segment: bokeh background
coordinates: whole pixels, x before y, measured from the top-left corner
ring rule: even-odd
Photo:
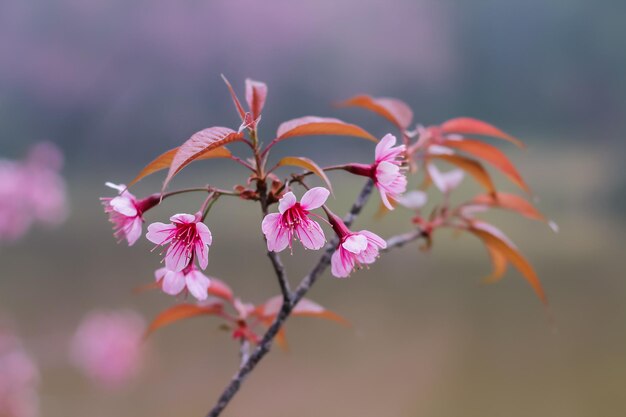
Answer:
[[[86,381],[67,361],[69,338],[84,314],[93,308],[133,308],[149,319],[174,301],[159,292],[133,296],[132,288],[150,281],[159,258],[145,239],[135,246],[116,245],[97,197],[109,194],[104,181],[125,182],[156,155],[181,143],[193,132],[212,125],[239,126],[220,73],[226,74],[241,95],[245,76],[268,82],[270,91],[261,126],[263,137],[269,138],[280,121],[308,114],[337,117],[360,123],[380,136],[390,128],[382,120],[355,110],[333,109],[331,102],[360,93],[398,97],[412,105],[418,122],[431,125],[462,114],[490,121],[530,144],[527,151],[508,149],[537,196],[538,207],[561,226],[557,235],[543,225],[506,215],[491,217],[515,240],[535,266],[547,290],[558,330],[555,334],[540,303],[514,270],[497,286],[478,284],[489,268],[487,255],[476,239],[439,233],[432,253],[424,254],[413,244],[382,258],[375,266],[344,281],[323,277],[310,296],[353,322],[351,329],[309,319],[293,319],[288,325],[290,352],[274,351],[252,375],[224,416],[593,416],[626,415],[626,287],[624,263],[626,179],[623,168],[626,103],[625,2],[577,0],[557,1],[320,0],[313,2],[234,0],[173,2],[169,1],[5,0],[0,3],[0,157],[19,158],[31,143],[47,138],[65,151],[71,212],[66,224],[55,230],[36,229],[19,242],[0,247],[0,312],[14,322],[42,371],[41,416],[199,416],[208,410],[237,366],[237,345],[211,319],[190,321],[157,333],[149,342],[149,354],[143,373],[126,389],[104,391]],[[278,290],[262,248],[259,210],[250,204],[227,201],[217,205],[209,220],[215,239],[208,272],[230,283],[242,297],[257,303]],[[326,164],[371,158],[372,146],[357,139],[293,140],[276,154],[300,152]],[[222,160],[198,164],[176,179],[177,185],[211,182],[224,187],[244,180],[244,173]],[[409,213],[375,222],[371,206],[358,222],[385,236],[402,229]],[[355,179],[333,176],[337,190],[336,208],[347,208],[361,184]],[[200,202],[192,199],[164,204],[148,220],[161,220],[178,210],[192,211]],[[298,250],[285,260],[295,281],[315,259]],[[156,191],[162,177],[146,180],[135,188],[138,195]]]

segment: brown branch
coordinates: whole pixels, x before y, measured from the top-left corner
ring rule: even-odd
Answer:
[[[326,246],[322,256],[314,267],[302,280],[288,302],[284,302],[277,316],[249,358],[234,376],[223,392],[214,408],[208,413],[206,417],[218,417],[223,410],[238,391],[244,380],[270,350],[273,340],[282,327],[296,305],[304,296],[330,263],[331,257],[338,243],[338,238],[334,237]],[[344,219],[345,224],[349,226],[359,214],[367,201],[373,189],[373,182],[368,180],[351,209]],[[387,241],[387,251],[395,247],[399,247],[424,235],[420,229],[415,231],[393,237]]]

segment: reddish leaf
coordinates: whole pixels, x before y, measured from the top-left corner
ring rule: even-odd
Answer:
[[[160,155],[151,162],[129,183],[128,187],[129,187],[145,177],[163,169],[169,168],[179,148],[174,148]],[[206,152],[197,157],[196,160],[216,158],[229,158],[231,155],[230,151],[224,147],[214,149]]]
[[[252,117],[255,121],[260,116],[266,100],[267,94],[267,86],[265,83],[248,79],[246,79],[246,101],[247,101],[249,110],[252,114]]]
[[[457,149],[482,159],[490,163],[502,172],[527,193],[531,191],[521,176],[505,154],[497,148],[487,143],[476,140],[465,139],[463,140],[448,140],[444,142],[444,146]]]
[[[223,127],[211,127],[198,132],[179,147],[171,163],[168,174],[161,189],[164,190],[174,176],[190,163],[197,159],[205,153],[224,146],[229,143],[242,140],[243,136],[231,129]]]
[[[495,187],[489,174],[480,163],[472,159],[458,155],[435,154],[430,157],[445,161],[458,167],[470,174],[484,187],[491,193],[495,193],[496,191]]]
[[[245,115],[246,113],[241,104],[232,86],[225,76],[222,74],[221,76],[227,87],[231,95],[233,101],[239,114],[242,121],[245,119]]]
[[[482,282],[489,284],[494,283],[500,280],[506,272],[508,264],[508,261],[505,255],[498,250],[498,248],[486,242],[484,242],[487,250],[489,253],[493,268],[492,273],[484,278]]]
[[[277,166],[296,166],[310,171],[321,178],[326,184],[331,192],[332,194],[332,185],[329,179],[323,170],[315,162],[308,158],[302,157],[283,157],[277,164]]]
[[[219,314],[222,310],[222,303],[216,303],[211,305],[203,306],[192,304],[182,304],[174,306],[160,313],[151,323],[146,332],[146,337],[158,329],[178,321],[203,315],[212,315]]]
[[[412,122],[413,117],[413,113],[409,106],[399,99],[382,97],[376,98],[366,95],[358,95],[337,104],[342,107],[361,107],[376,113],[384,117],[390,121],[401,130],[406,130]]]
[[[320,305],[308,299],[301,299],[297,305],[293,308],[292,315],[297,316],[308,316],[322,318],[334,321],[344,325],[349,326],[349,322],[340,316],[326,309]],[[256,309],[256,314],[267,319],[272,319],[277,316],[281,308],[283,300],[281,295],[271,298]]]
[[[366,131],[358,126],[344,122],[338,119],[332,118],[327,118],[312,116],[307,116],[301,118],[293,119],[285,122],[280,125],[277,131],[277,137],[274,141],[278,141],[297,136],[318,135],[327,135],[350,136],[364,138],[375,142],[379,142],[376,138]]]
[[[494,126],[477,119],[466,117],[462,117],[449,120],[443,123],[441,126],[442,131],[447,134],[454,134],[452,133],[467,135],[480,135],[494,137],[509,141],[521,148],[526,147],[523,143],[517,139]]]
[[[227,284],[220,280],[216,278],[211,277],[210,280],[211,283],[208,289],[208,294],[225,300],[231,302],[234,300],[233,292],[231,288]]]
[[[495,196],[485,194],[477,196],[473,199],[473,203],[486,205],[514,211],[530,219],[542,221],[548,221],[530,202],[519,196],[514,194],[498,192]]]
[[[512,244],[501,236],[496,235],[490,231],[470,226],[469,231],[478,237],[492,250],[496,251],[515,267],[524,277],[534,290],[537,295],[544,304],[547,304],[547,298],[539,279],[531,265],[528,262]]]

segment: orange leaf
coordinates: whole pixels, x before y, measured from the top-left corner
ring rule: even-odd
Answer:
[[[145,177],[159,171],[170,167],[171,163],[179,148],[174,148],[160,155],[151,162],[129,183],[128,188]],[[195,158],[198,160],[216,158],[229,158],[231,155],[230,151],[224,147],[219,148],[208,151]]]
[[[443,123],[441,126],[442,131],[447,134],[481,135],[499,138],[509,141],[521,148],[526,147],[523,143],[514,137],[506,133],[494,126],[477,119],[466,117],[462,117],[449,120]]]
[[[497,192],[495,196],[486,194],[476,196],[472,201],[473,203],[491,206],[514,211],[528,218],[541,221],[548,221],[532,204],[518,195],[507,193]]]
[[[291,137],[313,135],[327,135],[350,136],[364,138],[375,142],[379,142],[375,137],[360,127],[352,124],[347,123],[335,118],[327,118],[312,116],[306,116],[299,118],[290,120],[282,123],[277,130],[277,137],[274,141],[280,141]]]
[[[484,278],[483,282],[488,284],[497,282],[501,279],[506,272],[508,264],[506,256],[499,251],[498,248],[491,245],[486,242],[485,243],[486,248],[489,253],[491,260],[493,268],[492,273]]]
[[[231,288],[227,284],[220,280],[216,278],[210,277],[210,285],[208,289],[208,294],[213,296],[218,297],[230,302],[234,300],[233,292]]]
[[[207,152],[214,150],[232,142],[243,140],[243,135],[231,129],[223,127],[211,127],[198,132],[193,135],[184,143],[178,149],[171,163],[168,174],[163,184],[162,191],[165,189],[173,177],[189,164]]]
[[[438,154],[434,154],[430,157],[445,161],[456,166],[471,175],[485,188],[491,193],[496,193],[495,187],[489,174],[480,163],[472,159],[458,155]]]
[[[407,104],[398,99],[382,97],[376,98],[366,95],[357,95],[338,104],[341,107],[361,107],[376,113],[384,117],[390,121],[401,130],[406,130],[412,122],[413,116],[413,112]]]
[[[302,157],[283,157],[277,164],[277,166],[296,166],[308,170],[312,172],[321,178],[326,184],[331,192],[332,194],[332,185],[329,179],[323,170],[315,162],[308,158]]]
[[[214,315],[220,313],[222,310],[222,303],[217,303],[206,306],[201,306],[193,304],[182,304],[174,306],[160,313],[152,322],[149,326],[146,332],[146,337],[158,329],[178,321],[203,315]]]
[[[448,140],[444,142],[444,146],[457,149],[482,159],[490,163],[502,172],[527,193],[531,191],[515,167],[504,153],[492,145],[477,140],[465,139],[463,140]]]
[[[534,270],[525,258],[521,255],[517,249],[504,239],[486,230],[482,230],[470,225],[469,231],[478,237],[490,248],[499,252],[501,256],[505,257],[524,277],[534,290],[537,295],[544,304],[547,304],[547,299],[544,291],[539,279]]]
[[[253,119],[257,120],[261,114],[263,108],[266,100],[267,94],[267,86],[265,83],[248,79],[245,80],[246,88],[246,100]]]

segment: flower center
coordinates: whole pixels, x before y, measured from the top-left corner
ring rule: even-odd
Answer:
[[[284,212],[282,216],[282,223],[285,228],[293,229],[301,224],[306,224],[308,211],[301,207],[300,203],[296,203],[295,205]]]

